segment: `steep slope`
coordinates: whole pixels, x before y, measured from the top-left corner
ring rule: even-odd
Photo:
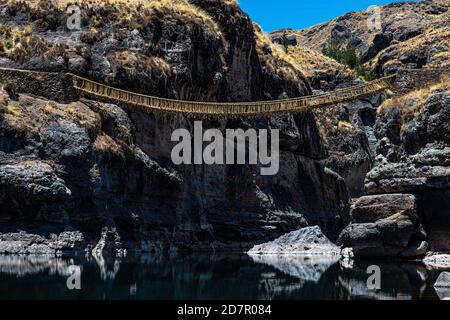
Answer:
[[[425,68],[450,69],[450,27],[448,27],[450,19],[450,12],[446,17],[446,25],[440,28],[438,24],[426,31],[426,33],[400,43],[394,44],[383,50],[373,59],[367,63],[369,68],[376,71],[377,74],[380,75],[396,73],[399,68]]]

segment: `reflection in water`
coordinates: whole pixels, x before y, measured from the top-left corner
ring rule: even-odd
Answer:
[[[435,290],[437,294],[441,300],[450,300],[450,288],[445,288],[441,287],[439,288],[435,288]]]
[[[66,257],[30,256],[0,256],[0,299],[169,299],[439,299],[432,285],[440,272],[425,269],[421,264],[407,263],[384,263],[373,261],[359,261],[342,263],[331,257],[272,256],[222,255],[209,255],[170,256],[160,255],[144,255],[113,259],[106,259],[101,256],[87,257],[82,256]],[[378,264],[382,271],[382,289],[377,291],[368,290],[366,284],[368,275],[366,272],[368,265]],[[82,267],[81,290],[68,290],[66,284],[70,265],[78,265]]]
[[[272,273],[273,277],[262,277],[259,288],[261,293],[265,293],[264,299],[274,299],[280,294],[294,294],[302,289],[306,283],[318,284],[322,276],[331,266],[336,264],[339,260],[339,256],[314,256],[308,257],[300,255],[251,255],[251,259],[257,263],[264,264],[292,277],[295,281],[294,282],[286,281],[280,274],[278,277],[276,273]]]
[[[104,257],[103,255],[94,253],[93,252],[92,257],[96,262],[99,267],[100,271],[101,279],[104,280],[114,280],[120,269],[120,266],[122,258],[118,256],[116,257]],[[89,261],[90,257],[90,256],[86,257]]]
[[[73,259],[64,259],[52,256],[40,255],[0,255],[0,274],[7,274],[14,275],[18,277],[23,277],[27,275],[33,275],[43,273],[47,273],[51,275],[67,276],[70,274],[69,270],[69,266],[74,264]]]
[[[332,265],[336,264],[339,260],[339,256],[314,256],[308,257],[300,255],[252,255],[251,257],[254,262],[265,264],[273,267],[285,273],[302,281],[318,283],[322,274]]]

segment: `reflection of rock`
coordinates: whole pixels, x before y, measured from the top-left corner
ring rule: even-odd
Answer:
[[[450,272],[442,272],[439,276],[434,285],[435,289],[436,292],[441,300],[450,300]]]
[[[450,300],[450,288],[435,288],[435,290],[438,296],[441,300]]]
[[[442,268],[450,268],[450,255],[448,254],[436,254],[434,255],[428,256],[426,257],[422,260],[424,264],[428,267],[437,269]]]
[[[119,256],[115,257],[109,256],[104,257],[104,256],[100,254],[100,255],[96,254],[93,252],[92,256],[96,262],[100,270],[101,279],[106,281],[107,280],[114,280],[120,269],[120,265],[122,261],[120,257]]]
[[[105,227],[102,231],[101,237],[96,246],[92,250],[92,255],[95,260],[100,268],[101,276],[102,280],[114,279],[119,271],[120,268],[121,258],[126,255],[126,250],[122,248],[121,240],[115,228],[109,228]]]
[[[367,281],[372,273],[367,273],[368,267],[374,262],[355,261],[352,269],[342,269],[342,272],[338,275],[339,282],[343,288],[347,291],[349,296],[353,298],[358,298],[384,300],[394,300],[392,299],[404,300],[417,299],[421,297],[426,287],[426,283],[428,276],[426,269],[422,265],[411,263],[384,263],[379,265],[381,272],[381,290],[368,289]]]
[[[442,272],[439,276],[434,285],[434,287],[440,287],[449,288],[450,290],[450,272]]]
[[[297,230],[284,235],[270,242],[255,246],[247,253],[251,255],[260,254],[288,254],[311,255],[339,255],[340,249],[330,241],[326,237],[318,226],[311,227],[308,227]]]
[[[394,295],[390,295],[386,293],[376,290],[372,290],[368,289],[366,282],[361,280],[355,279],[345,279],[340,276],[339,281],[342,286],[348,290],[350,296],[354,298],[361,298],[379,300],[391,300],[395,299],[402,300],[410,300],[413,298],[409,294],[401,293]]]
[[[54,275],[66,276],[70,274],[69,267],[74,264],[74,260],[42,255],[0,255],[0,274],[9,274],[21,277],[27,275],[32,275],[42,273],[46,273]]]
[[[299,279],[303,282],[311,282],[318,283],[323,273],[339,260],[339,255],[327,257],[323,256],[312,257],[308,257],[297,255],[252,255],[251,257],[254,262],[265,264],[273,267],[291,276]]]

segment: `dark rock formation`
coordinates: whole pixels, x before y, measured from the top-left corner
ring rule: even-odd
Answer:
[[[376,146],[378,139],[375,135],[374,128],[377,108],[385,98],[385,95],[378,95],[371,99],[359,100],[349,103],[342,104],[329,109],[319,110],[315,111],[316,116],[319,120],[319,127],[324,139],[324,143],[329,151],[329,156],[322,162],[328,167],[344,178],[348,189],[352,197],[358,197],[364,195],[364,183],[367,173],[372,169],[376,150]]]
[[[402,215],[395,215],[385,219],[378,220],[374,223],[367,223],[351,224],[341,233],[338,243],[343,245],[352,247],[355,257],[417,257],[425,254],[427,249],[427,243],[422,239],[426,238],[420,233],[420,226],[417,217],[406,216]]]
[[[449,238],[450,230],[448,222],[450,198],[449,187],[449,142],[448,125],[450,121],[450,108],[448,84],[443,82],[431,89],[422,89],[419,93],[415,92],[386,101],[380,108],[375,126],[377,136],[381,138],[377,148],[379,153],[375,167],[366,175],[365,190],[370,196],[361,197],[353,204],[351,212],[353,223],[344,230],[339,240],[346,246],[352,246],[356,256],[400,256],[404,257],[424,255],[427,249],[432,252],[447,252],[450,248]]]

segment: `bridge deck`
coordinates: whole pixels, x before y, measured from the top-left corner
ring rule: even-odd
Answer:
[[[119,89],[109,86],[75,75],[71,75],[74,80],[76,89],[85,94],[106,99],[139,106],[159,111],[184,114],[194,116],[210,116],[214,117],[239,116],[255,116],[289,112],[293,113],[298,112],[302,112],[308,109],[321,107],[354,100],[373,95],[386,90],[392,86],[392,81],[395,76],[390,76],[359,85],[326,93],[289,99],[267,101],[226,103],[216,102],[199,102],[168,99],[145,95]]]

